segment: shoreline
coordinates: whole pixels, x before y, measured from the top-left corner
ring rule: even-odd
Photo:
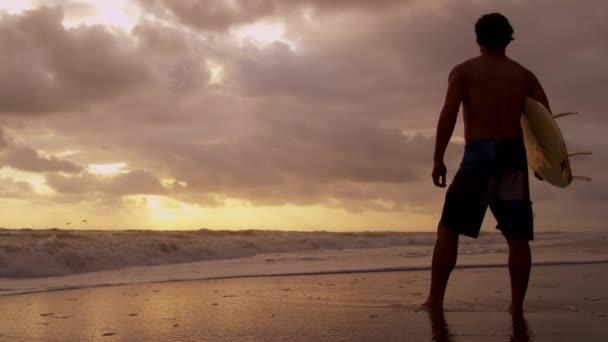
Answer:
[[[225,276],[203,278],[173,279],[154,281],[131,282],[93,285],[89,286],[77,286],[62,288],[55,288],[40,290],[27,291],[15,293],[2,294],[6,289],[0,288],[0,298],[5,297],[20,296],[33,294],[61,292],[75,290],[116,287],[134,285],[147,285],[188,282],[196,282],[230,280],[264,278],[287,277],[316,276],[337,275],[348,275],[382,273],[430,271],[430,266],[422,266],[420,267],[392,267],[365,269],[310,272],[300,272],[288,273],[266,274]],[[554,267],[565,266],[588,265],[599,265],[608,264],[608,259],[603,260],[581,261],[533,262],[531,267]],[[507,263],[497,263],[493,264],[463,265],[456,265],[454,269],[465,270],[486,269],[507,268]],[[14,280],[24,280],[22,279],[11,279]],[[93,274],[98,272],[90,272]]]
[[[431,276],[425,271],[367,273],[232,279],[128,285],[0,297],[0,326],[0,340],[21,341],[234,341],[315,341],[322,342],[345,341],[422,341],[429,340],[457,342],[475,341],[494,342],[509,340],[520,342],[535,341],[569,342],[575,340],[601,342],[608,336],[605,327],[608,320],[608,295],[605,290],[608,283],[608,264],[589,264],[585,265],[559,265],[534,268],[527,297],[524,322],[514,322],[508,312],[509,292],[508,273],[502,268],[462,269],[454,273],[448,288],[444,316],[433,316],[420,308]]]

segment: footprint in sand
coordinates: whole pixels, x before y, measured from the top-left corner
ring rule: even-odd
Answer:
[[[44,313],[39,315],[42,317],[52,316],[55,314],[53,313]]]
[[[223,298],[232,298],[237,297],[237,295],[224,295]]]
[[[213,303],[210,305],[215,306],[219,306],[219,303]]]
[[[587,301],[595,302],[599,302],[600,300],[599,298],[589,297],[585,297],[584,300]]]
[[[178,324],[174,324],[173,327],[175,328],[181,326]]]
[[[138,316],[138,314],[136,313],[130,313],[129,316],[132,317]]]
[[[109,333],[105,333],[101,336],[107,337],[105,336],[113,336],[117,334],[113,332],[107,332]]]

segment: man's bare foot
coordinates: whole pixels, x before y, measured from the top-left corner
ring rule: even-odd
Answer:
[[[433,311],[443,311],[443,301],[436,300],[429,298],[427,301],[422,304],[421,305],[422,309],[428,311],[432,312]]]

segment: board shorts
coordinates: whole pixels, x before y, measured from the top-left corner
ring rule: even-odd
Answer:
[[[528,173],[525,146],[521,139],[514,140],[479,140],[466,143],[463,159],[457,172],[447,191],[440,223],[445,229],[470,237],[477,238],[488,206],[496,219],[497,227],[506,238],[516,240],[533,240],[533,213],[530,198]]]

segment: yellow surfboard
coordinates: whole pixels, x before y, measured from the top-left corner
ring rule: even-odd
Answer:
[[[521,118],[521,124],[529,167],[549,183],[558,187],[564,188],[570,185],[573,179],[567,148],[563,137],[553,115],[540,103],[534,99],[526,98],[525,110]]]

